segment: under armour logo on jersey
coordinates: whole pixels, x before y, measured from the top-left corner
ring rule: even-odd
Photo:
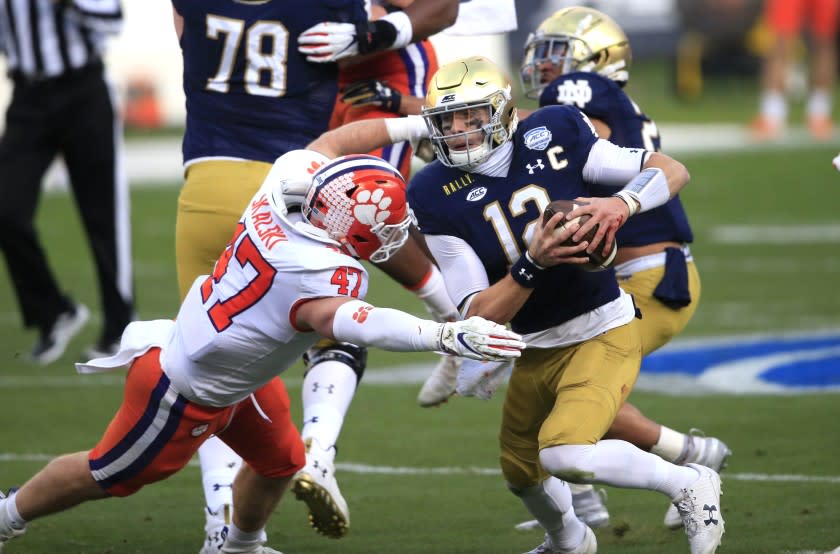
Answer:
[[[361,324],[365,322],[367,318],[369,313],[373,308],[372,306],[363,306],[358,308],[356,312],[352,316],[353,320]]]
[[[575,81],[567,80],[557,87],[557,95],[556,102],[563,104],[573,104],[582,109],[588,102],[592,100],[592,90],[587,80],[583,79]]]
[[[709,512],[708,519],[704,520],[705,525],[708,526],[711,524],[718,525],[720,520],[714,518],[714,512],[718,511],[716,505],[712,505],[704,504],[703,510]]]
[[[529,174],[534,174],[534,170],[536,169],[540,169],[541,171],[545,167],[541,159],[537,159],[533,167],[530,163],[526,165],[527,170],[528,168]]]
[[[519,273],[519,275],[523,277],[527,280],[529,281],[534,277],[534,273],[528,273],[524,268],[520,268]]]

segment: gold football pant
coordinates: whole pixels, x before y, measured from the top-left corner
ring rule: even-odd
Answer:
[[[503,475],[509,484],[520,489],[535,485],[547,476],[539,463],[539,451],[547,447],[570,444],[593,444],[600,440],[611,424],[619,408],[629,394],[637,378],[641,359],[641,349],[638,319],[576,345],[553,349],[526,349],[515,364],[505,396],[500,437],[500,458]]]
[[[192,164],[187,168],[185,183],[179,195],[176,222],[176,262],[181,300],[185,297],[196,278],[211,273],[215,262],[233,236],[237,224],[251,198],[262,184],[273,164],[252,161],[209,160]]]
[[[620,287],[628,293],[632,295],[637,308],[641,310],[640,330],[643,356],[655,351],[681,332],[691,319],[698,305],[701,293],[701,285],[699,273],[693,261],[687,261],[688,286],[692,302],[686,306],[678,309],[670,308],[652,295],[663,277],[665,268],[661,266],[637,272],[618,280]]]

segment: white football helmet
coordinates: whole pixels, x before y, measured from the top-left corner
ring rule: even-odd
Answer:
[[[469,170],[486,160],[494,150],[509,141],[512,137],[517,125],[517,115],[511,92],[511,84],[504,72],[488,59],[480,56],[474,56],[445,64],[432,76],[430,86],[421,113],[430,131],[430,139],[439,160],[445,165]]]
[[[568,7],[558,11],[543,21],[527,39],[520,75],[525,96],[536,99],[548,83],[560,75],[575,71],[593,72],[598,73],[623,85],[629,78],[628,72],[632,59],[628,38],[619,25],[606,14],[588,7]],[[546,78],[545,72],[552,73],[551,78]]]
[[[284,216],[288,213],[290,208],[301,206],[317,169],[329,162],[329,158],[313,150],[300,149],[290,151],[277,158],[264,181],[264,185],[270,184],[275,210]]]
[[[409,228],[413,221],[406,199],[406,184],[399,171],[380,158],[368,155],[351,155],[338,158],[318,169],[312,178],[312,183],[305,197],[302,212],[304,219],[314,226],[325,231],[330,238],[338,242],[344,252],[354,257],[377,263],[385,262],[405,243],[409,235]]]

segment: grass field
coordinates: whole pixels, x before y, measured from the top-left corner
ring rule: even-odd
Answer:
[[[519,533],[512,527],[527,516],[519,501],[506,491],[498,471],[496,438],[502,395],[488,402],[457,398],[441,409],[422,410],[414,403],[418,385],[362,386],[348,416],[340,445],[340,482],[351,507],[352,531],[346,539],[331,542],[308,529],[303,506],[288,496],[268,527],[271,545],[288,553],[506,553],[526,551],[542,541],[539,532]],[[830,166],[837,144],[798,150],[682,156],[694,179],[683,195],[695,229],[694,253],[703,279],[703,299],[684,336],[697,337],[840,328],[840,176]],[[723,511],[727,529],[721,553],[781,553],[830,550],[840,544],[840,395],[679,397],[634,392],[634,401],[651,416],[683,431],[693,426],[724,439],[735,451],[724,477]],[[25,363],[35,334],[22,331],[6,271],[0,272],[0,488],[21,483],[55,454],[92,447],[120,400],[120,375],[85,377],[75,375],[70,362],[98,335],[100,321],[95,319],[60,362],[43,369]],[[130,499],[98,502],[31,524],[27,535],[8,544],[3,553],[196,553],[202,541],[203,503],[197,466],[191,466],[167,482],[149,487]],[[132,193],[138,309],[143,319],[173,316],[177,307],[173,238],[176,188],[135,188]],[[687,551],[684,534],[665,530],[660,523],[668,502],[655,493],[608,489],[613,527],[597,531],[601,553],[670,553]],[[70,198],[60,194],[44,197],[39,213],[39,227],[58,276],[69,292],[97,312],[99,303],[89,255]],[[374,270],[370,301],[425,313],[412,297]],[[371,352],[370,371],[407,363],[435,362],[434,356],[392,354]],[[286,373],[293,384],[300,384],[299,366]],[[289,387],[297,407],[297,386]]]

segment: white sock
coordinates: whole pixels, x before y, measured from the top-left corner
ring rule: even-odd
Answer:
[[[642,450],[627,442],[619,440],[602,440],[593,445],[565,445],[546,448],[540,452],[540,461],[545,469],[554,475],[561,475],[568,472],[592,476],[586,479],[591,483],[600,483],[618,487],[654,490],[665,494],[672,500],[678,496],[683,488],[687,488],[698,479],[699,473],[692,468],[673,464],[653,454]]]
[[[787,118],[787,102],[785,96],[781,93],[777,91],[769,91],[762,94],[760,102],[760,113],[766,118],[776,123],[780,124],[785,122]]]
[[[230,524],[228,534],[225,540],[224,547],[226,552],[248,552],[252,550],[254,546],[266,543],[266,534],[264,529],[253,532],[245,532],[241,530],[233,523]]]
[[[215,436],[211,436],[208,440],[203,443],[198,451],[200,465],[206,505],[209,511],[216,513],[226,504],[233,505],[232,485],[242,463],[242,459],[228,446]]]
[[[824,89],[814,89],[811,93],[807,105],[806,110],[808,117],[830,117],[832,105],[832,98],[828,91]]]
[[[328,449],[336,443],[346,414],[355,393],[357,382],[357,375],[347,364],[334,360],[327,360],[314,366],[307,371],[302,387],[303,418],[304,422],[301,432],[302,439],[315,438],[324,449]]]
[[[585,531],[585,526],[577,517],[572,506],[572,495],[567,483],[554,477],[550,477],[538,485],[515,493],[519,496],[526,508],[537,520],[545,530],[553,547],[564,549],[572,549],[579,545],[583,539]]]
[[[25,528],[27,522],[19,514],[16,504],[16,494],[12,493],[6,498],[0,501],[0,534],[4,529],[9,530],[20,530]]]
[[[670,462],[674,462],[682,456],[686,448],[688,438],[685,434],[681,433],[662,425],[659,438],[656,444],[651,448],[651,452]]]

